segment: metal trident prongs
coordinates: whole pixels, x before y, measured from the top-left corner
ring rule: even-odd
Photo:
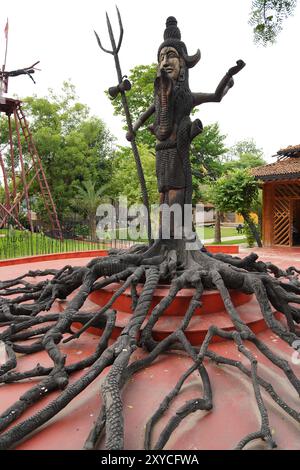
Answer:
[[[117,46],[116,43],[109,17],[107,13],[106,14],[107,27],[112,47],[112,50],[105,49],[102,45],[100,38],[96,31],[94,30],[99,47],[106,53],[112,54],[114,58],[117,73],[118,81],[117,87],[111,87],[110,90],[114,90],[112,96],[115,97],[119,93],[120,93],[127,124],[128,130],[133,136],[131,141],[131,145],[135,160],[141,189],[143,203],[147,210],[148,234],[148,240],[151,241],[151,227],[150,212],[148,195],[143,170],[137,146],[135,140],[133,130],[133,126],[125,91],[131,88],[128,80],[123,80],[124,76],[122,74],[119,58],[118,54],[121,46],[124,32],[120,13],[117,7],[116,8],[120,30],[120,34]]]

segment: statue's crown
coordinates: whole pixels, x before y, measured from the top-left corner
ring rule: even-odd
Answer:
[[[171,16],[167,18],[166,23],[166,28],[164,32],[164,40],[170,39],[171,38],[179,40],[181,39],[181,33],[177,25],[177,21],[175,17]]]
[[[158,61],[159,59],[159,54],[163,47],[174,47],[183,58],[187,67],[190,68],[194,67],[201,57],[199,48],[196,53],[192,56],[188,56],[187,49],[185,43],[181,39],[181,34],[180,30],[177,25],[177,21],[175,17],[169,16],[166,21],[166,27],[164,33],[164,39],[163,43],[159,46],[158,53]]]

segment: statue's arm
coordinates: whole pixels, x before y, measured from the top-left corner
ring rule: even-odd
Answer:
[[[133,128],[133,132],[128,131],[126,135],[127,140],[131,141],[137,131],[147,120],[155,111],[155,106],[153,103],[145,112],[141,114],[141,115],[135,123],[134,122]]]
[[[233,75],[237,74],[245,65],[245,64],[242,60],[238,60],[236,66],[230,68],[218,85],[214,93],[193,93],[193,103],[194,107],[207,102],[220,102],[234,83],[233,79]]]

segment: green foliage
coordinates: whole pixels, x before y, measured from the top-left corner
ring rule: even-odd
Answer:
[[[263,151],[262,149],[257,147],[253,139],[243,139],[245,140],[238,141],[230,150],[230,151],[233,156],[237,156],[237,157],[243,154],[251,154],[255,155],[259,157],[263,157]]]
[[[96,184],[90,180],[86,180],[88,181],[83,181],[81,186],[77,186],[77,193],[74,199],[74,203],[73,204],[75,212],[82,212],[87,218],[89,225],[89,229],[92,240],[96,239],[96,212],[99,205],[104,200],[106,192],[110,184],[105,184],[100,188],[96,189]]]
[[[74,209],[77,211],[82,211],[86,216],[95,215],[98,206],[105,196],[105,191],[107,191],[109,185],[107,183],[100,188],[96,189],[96,185],[92,180],[82,181],[82,186],[77,186],[77,193],[75,197],[74,204]]]
[[[133,123],[138,119],[141,114],[147,110],[149,106],[153,103],[154,85],[157,69],[157,65],[153,63],[150,65],[140,65],[135,67],[131,70],[128,78],[132,85],[131,90],[126,93],[129,108]],[[144,127],[140,128],[136,136],[136,140],[138,144],[143,144],[153,148],[155,144],[155,138],[147,129],[148,126],[153,123],[154,116],[151,116]],[[117,115],[122,116],[125,124],[124,128],[127,132],[127,127],[120,94],[115,99],[111,101],[114,108],[114,114]]]
[[[258,196],[258,183],[252,175],[247,170],[237,169],[228,174],[224,175],[216,181],[213,187],[213,197],[216,207],[223,212],[236,212],[240,214],[249,213],[257,200]]]
[[[117,153],[114,162],[112,176],[110,182],[110,196],[115,199],[119,196],[126,196],[129,204],[142,203],[141,192],[134,159],[130,147],[121,147]],[[151,150],[145,145],[140,145],[139,150],[147,187],[150,205],[158,202],[158,196],[156,175],[155,162],[155,156]]]
[[[79,251],[84,251],[96,249],[104,249],[107,247],[101,243],[97,242],[92,243],[88,241],[69,239],[71,240],[60,240],[49,237],[42,233],[32,233],[28,231],[23,231],[11,229],[1,230],[0,245],[0,259],[14,258],[34,255],[56,253]]]
[[[297,0],[253,0],[249,23],[253,26],[254,40],[257,44],[261,44],[265,46],[268,44],[273,44],[282,29],[283,21],[291,15],[292,15],[297,3]]]
[[[234,169],[241,169],[252,168],[264,165],[266,162],[263,157],[263,153],[262,149],[258,148],[255,143],[253,139],[243,140],[236,143],[227,153],[224,159],[223,171],[231,171]]]
[[[207,192],[204,187],[208,183],[220,177],[223,172],[223,165],[221,160],[222,156],[227,150],[224,143],[226,136],[221,134],[218,123],[215,123],[204,127],[203,132],[194,139],[191,148],[191,158],[193,185],[193,203],[207,200]]]
[[[72,211],[72,205],[77,192],[78,185],[84,181],[92,181],[98,190],[108,179],[110,174],[113,154],[112,146],[113,138],[100,118],[90,116],[88,107],[78,102],[74,87],[71,83],[65,82],[59,95],[50,90],[48,97],[40,98],[34,96],[23,99],[26,114],[29,119],[30,125],[38,151],[42,159],[43,165],[60,218],[67,217]],[[33,186],[32,193],[36,192],[38,186]]]
[[[247,169],[238,169],[224,175],[216,181],[215,185],[212,188],[212,198],[217,209],[222,212],[236,212],[242,215],[245,221],[248,225],[258,246],[262,247],[259,231],[257,226],[251,218],[250,213],[253,209],[254,206],[258,204],[259,193],[258,186],[258,181],[251,175]],[[250,236],[249,234],[249,239],[251,244]]]
[[[255,237],[253,233],[253,232],[249,226],[250,225],[246,222],[244,222],[244,232],[246,236],[247,243],[250,248],[254,247],[255,243]],[[258,227],[255,223],[256,227],[257,230],[258,228]]]
[[[4,187],[0,185],[0,203],[4,204],[5,202],[5,192]]]

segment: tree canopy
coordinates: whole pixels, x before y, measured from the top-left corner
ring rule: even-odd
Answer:
[[[215,182],[214,189],[214,199],[215,203],[220,210],[226,212],[226,211],[237,212],[241,214],[246,211],[250,211],[254,202],[255,202],[258,196],[258,184],[254,177],[246,170],[238,169],[228,174],[224,175]]]
[[[96,215],[97,209],[100,203],[105,200],[104,194],[107,190],[108,184],[104,185],[96,190],[96,183],[90,180],[82,181],[82,185],[77,186],[77,193],[74,199],[74,212],[81,212],[87,217],[89,228],[89,232],[92,240],[96,240]]]
[[[223,170],[225,173],[234,169],[241,169],[252,168],[260,166],[266,164],[263,154],[263,150],[257,147],[253,139],[246,140],[242,140],[238,142],[227,151],[224,157]]]
[[[251,218],[250,213],[254,206],[258,203],[259,191],[258,181],[252,176],[248,170],[244,169],[237,169],[224,175],[215,182],[212,193],[214,202],[217,209],[223,212],[236,212],[242,215],[245,221],[253,232],[255,238],[259,246],[261,246],[260,238],[254,223]]]
[[[297,4],[297,0],[253,0],[249,23],[253,26],[254,39],[255,43],[264,45],[271,44],[275,42],[278,35],[281,31],[283,27],[283,23],[285,19],[292,15]]]
[[[120,147],[115,156],[112,174],[110,180],[110,189],[109,193],[113,200],[121,196],[126,196],[129,204],[142,203],[141,192],[134,159],[130,147]],[[144,172],[148,193],[149,200],[150,204],[158,203],[158,196],[154,153],[145,145],[140,144],[138,147]]]
[[[193,184],[193,203],[205,200],[205,195],[203,189],[203,185],[209,184],[214,181],[224,173],[224,165],[222,161],[222,157],[228,150],[225,146],[225,142],[226,136],[221,134],[218,122],[204,127],[203,132],[192,142],[191,149],[192,178]]]
[[[37,148],[42,160],[43,166],[60,216],[67,216],[73,212],[72,202],[77,193],[78,186],[84,181],[93,181],[96,190],[106,183],[111,171],[111,160],[113,153],[113,138],[101,119],[90,115],[88,107],[78,101],[74,87],[71,83],[65,81],[60,94],[56,94],[50,89],[48,97],[39,98],[35,96],[25,98],[23,101]]]
[[[139,65],[130,70],[129,76],[128,78],[131,83],[132,87],[130,91],[126,92],[126,95],[132,119],[134,123],[139,117],[153,102],[153,86],[156,75],[157,65],[153,63],[149,65]],[[147,130],[148,125],[153,124],[154,116],[151,116],[145,126],[141,127],[136,136],[136,143],[146,145],[150,148],[155,146],[155,138],[152,133]],[[124,125],[126,122],[120,95],[119,95],[111,101],[114,108],[114,114],[123,117]],[[127,125],[125,125],[123,129],[127,130]]]

